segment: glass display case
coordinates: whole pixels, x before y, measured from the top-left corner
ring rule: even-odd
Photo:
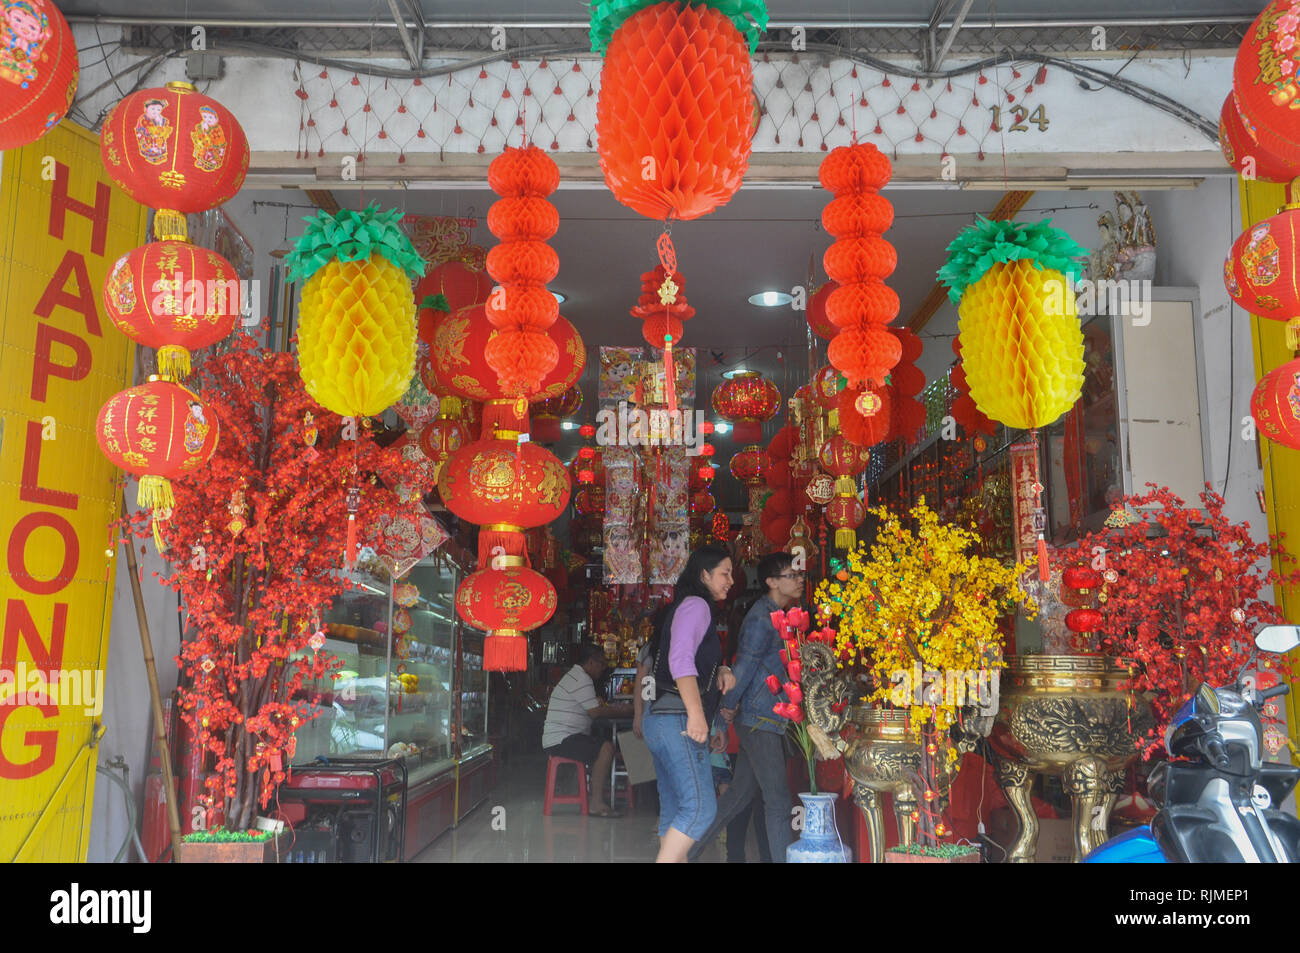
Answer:
[[[335,678],[319,680],[307,690],[319,700],[317,716],[298,730],[294,764],[306,764],[318,758],[399,757],[405,760],[410,786],[449,770],[457,763],[487,750],[488,685],[483,668],[483,635],[461,625],[454,610],[454,594],[462,573],[451,560],[435,556],[425,559],[399,580],[390,580],[380,565],[365,562],[350,572],[339,571],[353,583],[322,615],[326,641],[321,651],[332,653],[341,663]]]

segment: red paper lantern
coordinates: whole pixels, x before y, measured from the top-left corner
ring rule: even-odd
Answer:
[[[836,368],[828,364],[819,369],[815,374],[812,383],[813,393],[818,404],[823,410],[831,410],[838,406],[839,394],[845,383],[844,379]]]
[[[768,455],[770,460],[789,460],[793,456],[800,439],[799,428],[792,425],[788,425],[778,430],[768,445]]]
[[[59,9],[48,0],[19,0],[5,3],[0,18],[3,42],[0,46],[0,150],[6,151],[34,142],[65,117],[71,107],[79,78],[78,56],[74,36]]]
[[[527,667],[527,641],[523,634],[544,624],[553,616],[557,605],[556,589],[546,577],[523,565],[505,568],[480,570],[467,577],[458,588],[455,596],[457,613],[467,624],[488,634],[485,644],[484,669],[491,671],[524,671]]]
[[[139,203],[156,209],[155,232],[159,239],[186,239],[185,213],[206,211],[231,199],[242,186],[248,167],[249,149],[245,134],[235,117],[219,102],[199,93],[189,82],[168,82],[165,87],[137,91],[120,100],[106,119],[101,130],[101,154],[106,171],[116,184]]]
[[[838,396],[838,407],[840,432],[847,441],[860,447],[870,447],[888,438],[892,422],[892,402],[888,389],[883,387],[865,389],[852,387],[843,389]]]
[[[826,282],[816,289],[808,303],[807,312],[807,321],[809,326],[816,335],[826,340],[833,338],[838,329],[829,318],[827,311],[827,301],[838,286],[833,282]]]
[[[1260,433],[1271,440],[1293,449],[1300,449],[1300,360],[1294,360],[1267,373],[1257,384],[1251,400],[1251,412]]]
[[[592,516],[603,514],[605,502],[605,491],[603,486],[592,485],[581,487],[573,496],[575,512],[581,516]]]
[[[1300,288],[1297,284],[1295,264],[1300,257],[1300,242],[1296,239],[1300,228],[1300,208],[1289,207],[1275,215],[1251,226],[1234,241],[1224,266],[1225,285],[1231,298],[1246,311],[1257,316],[1289,322],[1289,327],[1300,327]]]
[[[194,472],[209,460],[216,448],[220,431],[216,417],[194,392],[174,382],[158,380],[133,387],[111,396],[100,409],[96,423],[96,438],[103,453],[115,466],[140,477],[139,502],[140,506],[170,508],[175,505],[168,480]]]
[[[851,443],[841,434],[836,434],[824,442],[819,451],[818,459],[823,469],[829,474],[837,479],[853,477],[865,471],[870,459],[870,452],[862,446]]]
[[[560,222],[558,209],[540,194],[503,198],[493,204],[488,210],[487,223],[490,232],[503,242],[547,241],[557,233]],[[558,167],[556,167],[556,180],[558,186]]]
[[[711,402],[715,412],[733,424],[732,439],[738,443],[752,443],[762,439],[762,424],[777,415],[781,405],[781,396],[776,387],[756,371],[739,372],[714,390]]]
[[[764,481],[765,453],[762,447],[754,444],[741,449],[733,455],[729,464],[730,471],[734,478],[747,486],[755,487],[761,485]]]
[[[690,518],[695,519],[701,519],[712,513],[716,507],[716,501],[710,492],[706,489],[702,489],[693,493],[690,498]]]
[[[692,492],[709,488],[716,476],[717,468],[710,463],[704,463],[697,465],[690,465],[688,477],[688,487]]]
[[[756,110],[749,45],[726,14],[705,6],[665,2],[635,12],[616,30],[606,50],[597,105],[597,145],[605,180],[617,200],[647,218],[690,220],[706,214],[729,201],[739,188],[748,165]]]
[[[476,271],[459,261],[448,261],[428,270],[416,283],[414,296],[420,311],[419,338],[427,343],[433,344],[435,325],[448,313],[454,313],[474,305],[486,304],[493,289],[493,281],[485,270]],[[442,295],[448,303],[448,312],[440,312],[421,307],[427,297]]]
[[[835,544],[838,549],[849,549],[855,544],[857,527],[861,525],[866,516],[866,509],[861,500],[855,495],[838,495],[826,505],[826,520],[828,525],[835,529]]]
[[[888,158],[875,147],[854,146],[850,147],[837,147],[824,158],[819,169],[819,181],[828,192],[837,196],[847,193],[859,193],[882,189],[889,181],[892,175],[892,166]]]
[[[1292,3],[1273,0],[1263,10],[1247,30],[1236,57],[1233,75],[1233,93],[1239,114],[1248,135],[1271,154],[1290,164],[1300,166],[1300,111],[1295,106],[1300,89],[1297,71],[1300,60],[1300,18],[1292,9]]]
[[[829,344],[827,353],[831,363],[842,372],[850,384],[862,383],[876,385],[882,383],[898,362],[901,355],[901,344],[883,325],[865,324],[842,329]]]
[[[1101,573],[1087,566],[1072,566],[1064,569],[1062,573],[1062,581],[1064,585],[1074,589],[1088,590],[1099,587],[1102,581]]]
[[[1091,608],[1077,608],[1066,614],[1065,621],[1067,628],[1076,633],[1094,632],[1104,623],[1104,616],[1099,610]]]
[[[438,416],[420,431],[419,440],[421,449],[426,456],[436,464],[442,465],[454,453],[469,441],[468,431],[464,423],[453,417]]]
[[[550,451],[532,442],[517,442],[487,438],[463,446],[449,457],[439,478],[438,487],[441,498],[449,510],[461,519],[483,526],[506,525],[527,529],[549,523],[561,515],[570,498],[570,482],[564,466]]]
[[[865,282],[835,287],[826,304],[827,318],[834,331],[856,325],[864,320],[879,324],[887,324],[897,317],[901,304],[896,292],[879,279],[871,279]]]
[[[1219,128],[1219,145],[1226,161],[1239,175],[1248,170],[1254,179],[1267,182],[1288,182],[1300,173],[1300,165],[1293,166],[1269,151],[1251,138],[1236,107],[1233,95],[1229,93],[1221,109]]]
[[[233,331],[243,308],[238,275],[233,266],[215,252],[176,240],[146,244],[119,258],[110,270],[101,292],[106,314],[121,332],[140,345],[158,349],[159,374],[166,377],[184,377],[190,373],[190,350],[203,348],[223,339]]]
[[[488,343],[500,333],[488,322],[483,304],[479,304],[444,316],[435,321],[429,356],[429,379],[425,383],[430,390],[441,389],[469,400],[486,401],[510,396],[501,387],[500,379],[488,364],[484,356]],[[571,324],[561,316],[545,333],[556,345],[559,358],[553,370],[547,374],[532,397],[559,396],[575,384],[586,367],[586,350],[581,338]]]

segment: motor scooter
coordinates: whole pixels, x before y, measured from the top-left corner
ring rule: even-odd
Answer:
[[[1268,699],[1289,693],[1285,683],[1261,692],[1241,675],[1233,688],[1202,685],[1174,716],[1165,734],[1165,746],[1171,760],[1155,766],[1147,783],[1151,797],[1161,807],[1150,823],[1107,841],[1088,854],[1083,863],[1300,863],[1300,819],[1279,809],[1300,780],[1300,767],[1263,761],[1260,710]],[[1255,636],[1257,650],[1281,654],[1300,646],[1300,626],[1266,626]]]

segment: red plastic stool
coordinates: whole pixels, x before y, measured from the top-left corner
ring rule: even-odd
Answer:
[[[587,780],[587,767],[583,762],[556,756],[549,756],[548,761],[546,787],[543,812],[544,816],[551,816],[553,805],[579,804],[582,815],[589,815]],[[570,764],[575,766],[577,774],[578,792],[577,796],[557,795],[555,791],[558,769],[561,764]]]

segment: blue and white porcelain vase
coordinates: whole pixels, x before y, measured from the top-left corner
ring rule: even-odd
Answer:
[[[800,793],[799,797],[804,806],[803,827],[799,838],[786,849],[786,863],[851,863],[851,850],[843,843],[836,824],[835,803],[838,795],[833,793],[821,794]]]

